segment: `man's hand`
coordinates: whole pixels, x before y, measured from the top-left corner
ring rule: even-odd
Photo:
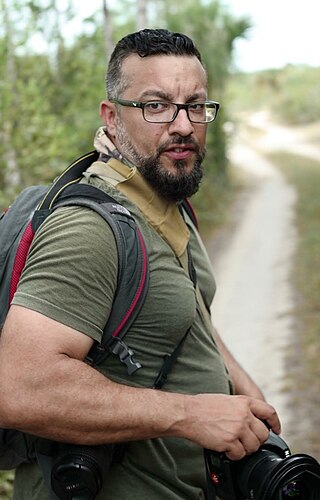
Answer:
[[[186,420],[183,424],[182,434],[202,447],[225,453],[230,459],[235,460],[243,458],[246,454],[255,452],[268,438],[269,432],[262,420],[266,421],[275,434],[280,434],[280,423],[275,409],[264,401],[244,396],[229,396],[217,394],[203,394],[186,398]]]

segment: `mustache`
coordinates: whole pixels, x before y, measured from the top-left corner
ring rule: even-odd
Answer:
[[[169,147],[173,145],[181,145],[192,146],[196,153],[199,154],[200,152],[200,147],[196,140],[192,137],[183,137],[179,135],[173,137],[169,140],[162,144],[158,149],[158,154],[162,154]]]

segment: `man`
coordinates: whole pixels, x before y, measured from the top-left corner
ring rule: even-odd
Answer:
[[[94,341],[100,338],[111,308],[117,280],[117,258],[115,242],[111,230],[99,215],[83,208],[59,208],[52,214],[36,235],[29,254],[27,264],[3,330],[0,347],[0,425],[58,441],[80,444],[127,443],[123,459],[112,467],[97,498],[117,500],[123,499],[174,500],[205,498],[206,481],[202,447],[226,453],[229,458],[237,460],[257,450],[268,437],[268,431],[262,420],[267,421],[274,432],[280,433],[280,424],[275,410],[265,402],[259,389],[233,358],[213,329],[204,304],[210,304],[214,294],[214,282],[203,246],[191,222],[187,225],[179,212],[178,202],[197,191],[201,177],[207,127],[218,111],[218,104],[208,99],[206,74],[199,52],[188,37],[163,30],[145,30],[127,36],[118,43],[110,60],[107,77],[108,100],[102,102],[100,112],[104,124],[95,137],[95,147],[100,153],[99,161],[85,172],[83,181],[104,189],[132,212],[142,232],[147,248],[150,267],[150,282],[147,297],[141,312],[126,336],[126,340],[143,367],[130,377],[116,357],[110,356],[99,372],[83,362]],[[16,470],[15,500],[47,500],[49,496],[38,465],[23,465]],[[163,389],[159,391],[151,388],[166,353],[171,352],[188,330],[182,351]],[[187,244],[190,248],[202,297],[195,290],[186,268]],[[118,161],[106,162],[110,155]]]

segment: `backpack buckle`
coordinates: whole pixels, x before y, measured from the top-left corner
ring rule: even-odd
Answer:
[[[121,362],[126,365],[128,374],[131,375],[140,368],[143,366],[140,363],[134,360],[134,352],[121,340],[117,338],[113,338],[114,342],[109,348],[110,352],[118,356]]]

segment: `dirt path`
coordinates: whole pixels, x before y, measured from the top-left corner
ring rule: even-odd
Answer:
[[[294,223],[294,209],[296,193],[274,166],[246,144],[243,137],[239,137],[232,149],[232,160],[247,177],[250,186],[235,204],[231,225],[214,236],[206,245],[213,263],[218,289],[212,308],[213,320],[223,338],[235,356],[262,388],[269,402],[277,408],[283,424],[283,437],[290,443],[292,428],[289,408],[290,394],[284,390],[286,385],[285,354],[294,333],[293,323],[290,313],[293,303],[293,294],[289,284],[292,256],[296,242]]]

